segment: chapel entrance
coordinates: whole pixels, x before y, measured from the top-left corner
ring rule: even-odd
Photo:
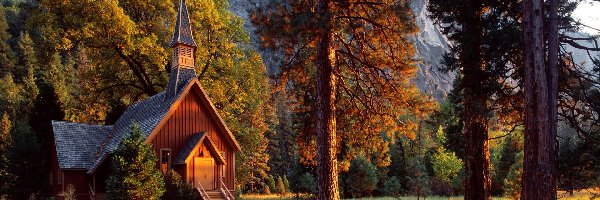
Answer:
[[[213,158],[207,158],[195,157],[194,160],[195,176],[195,180],[200,183],[203,188],[208,191],[209,190],[213,190],[215,189],[214,185],[215,181],[214,182],[215,175],[214,177],[215,167],[215,162]],[[194,183],[197,184],[199,183]],[[200,186],[195,186],[198,187]]]

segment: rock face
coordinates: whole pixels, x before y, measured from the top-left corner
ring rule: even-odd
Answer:
[[[448,92],[452,89],[452,84],[455,77],[455,72],[450,72],[446,73],[441,71],[442,66],[440,63],[444,53],[449,50],[448,41],[439,30],[428,17],[429,13],[426,8],[429,0],[411,0],[411,9],[416,19],[416,23],[420,30],[414,39],[416,53],[416,57],[421,60],[415,81],[420,90],[431,95],[438,100],[443,100]]]
[[[411,0],[411,8],[415,17],[417,25],[420,29],[413,39],[415,46],[416,57],[420,60],[419,67],[417,74],[414,80],[416,85],[422,91],[433,96],[436,99],[441,101],[451,89],[453,80],[455,76],[454,72],[446,73],[440,71],[441,66],[440,62],[443,55],[449,48],[447,39],[441,34],[439,30],[427,16],[428,14],[426,7],[428,0]],[[245,28],[250,33],[252,46],[260,52],[270,74],[274,74],[278,73],[278,61],[282,57],[275,52],[260,49],[260,42],[258,36],[254,34],[256,29],[250,21],[251,11],[269,4],[269,0],[230,0],[230,10],[245,20]]]

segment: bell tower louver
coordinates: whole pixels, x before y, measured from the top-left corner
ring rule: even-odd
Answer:
[[[185,0],[180,0],[174,33],[170,45],[173,50],[173,57],[171,65],[172,66],[168,85],[167,85],[165,98],[168,99],[174,96],[191,80],[196,77],[194,61],[195,52],[197,45],[193,38],[189,17]]]

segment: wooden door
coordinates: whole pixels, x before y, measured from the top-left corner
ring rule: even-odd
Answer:
[[[214,176],[215,162],[213,158],[202,158],[196,157],[195,159],[194,157],[195,176],[195,180],[197,180],[202,186],[205,190],[214,190]]]

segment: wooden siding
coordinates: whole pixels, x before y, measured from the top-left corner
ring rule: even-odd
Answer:
[[[69,184],[73,185],[75,189],[76,199],[80,200],[78,199],[85,200],[90,198],[89,194],[88,175],[86,174],[86,170],[61,170],[63,174],[64,179],[63,180],[63,191],[66,191]]]
[[[176,157],[191,135],[195,133],[204,132],[210,137],[220,151],[225,151],[226,171],[226,175],[223,181],[229,190],[234,190],[234,154],[232,146],[226,139],[224,134],[217,126],[218,120],[211,117],[207,105],[203,105],[196,91],[193,87],[192,89],[175,110],[170,116],[167,121],[157,134],[152,140],[151,143],[156,151],[156,155],[160,155],[160,148],[170,148],[172,153],[172,160]],[[172,166],[185,178],[189,181],[193,174],[189,172],[193,171],[193,162],[185,166],[188,169],[183,170],[177,166]],[[219,176],[221,174],[214,173]]]

